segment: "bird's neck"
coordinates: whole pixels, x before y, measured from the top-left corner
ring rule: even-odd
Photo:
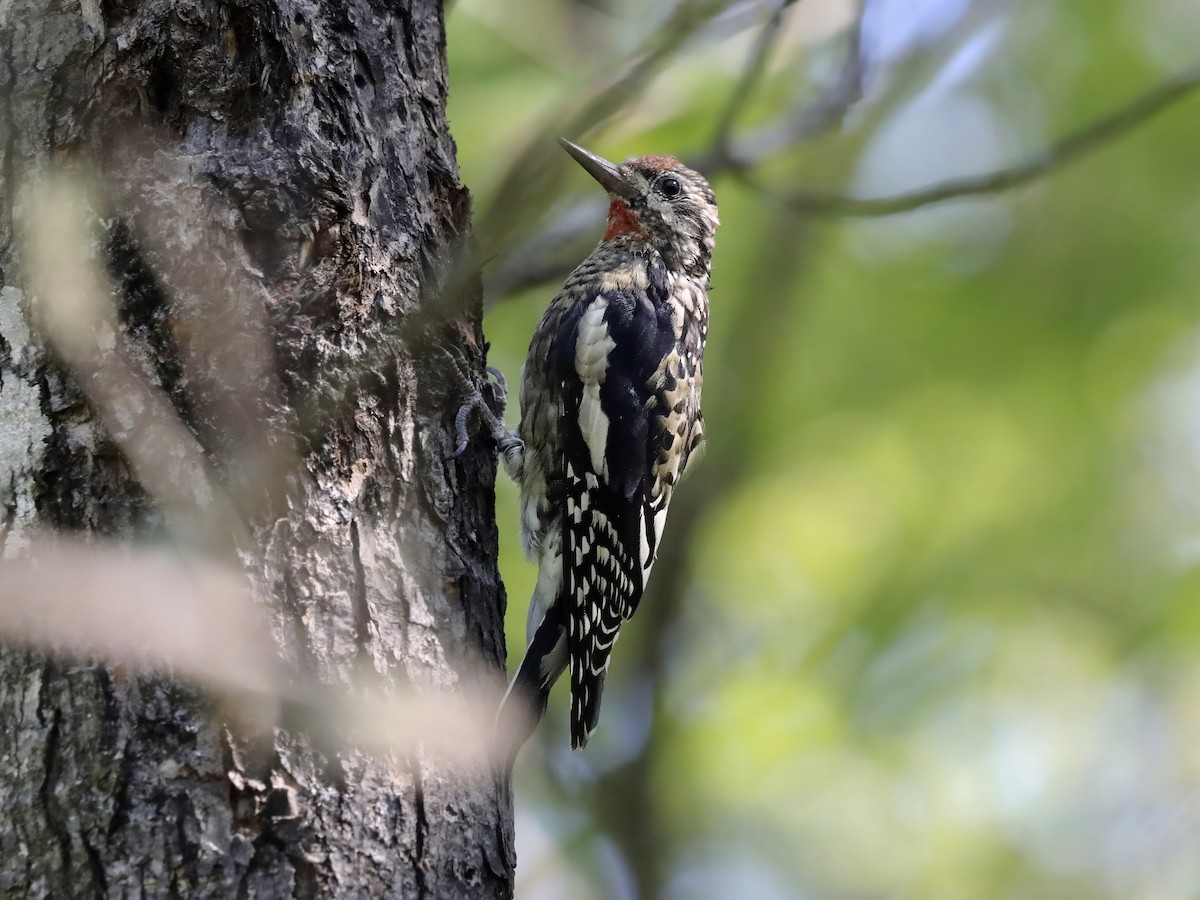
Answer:
[[[709,280],[714,242],[710,239],[705,240],[692,237],[673,235],[671,239],[651,242],[654,252],[668,270],[684,275],[706,286]]]
[[[680,268],[691,276],[707,286],[710,278],[712,257],[716,241],[710,236],[688,241],[683,249],[687,252],[679,261]]]
[[[651,242],[616,239],[602,241],[576,272],[581,277],[598,280],[600,290],[604,292],[633,291],[650,291],[653,296],[661,295],[680,279],[690,282],[703,292],[709,289],[709,274],[706,266],[700,266],[692,271],[667,259]]]
[[[668,269],[685,274],[703,283],[708,282],[714,244],[712,238],[681,234],[659,235],[643,224],[622,198],[614,198],[610,204],[607,228],[600,246],[601,250],[614,256],[646,261],[658,257]]]

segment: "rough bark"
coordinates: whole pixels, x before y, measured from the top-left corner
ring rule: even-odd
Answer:
[[[476,367],[482,358],[478,280],[464,277],[453,261],[469,229],[469,197],[459,181],[445,113],[447,85],[442,10],[438,0],[18,0],[0,4],[0,543],[5,559],[21,555],[37,529],[171,541],[185,550],[239,559],[271,613],[272,633],[263,643],[297,672],[352,689],[414,683],[447,686],[501,667],[503,594],[495,566],[494,465],[482,450],[447,463],[454,383],[438,348],[458,347]],[[193,687],[111,666],[71,664],[27,649],[7,648],[0,653],[0,888],[7,897],[326,896],[477,897],[510,894],[513,868],[511,806],[506,787],[430,758],[379,759],[350,748],[317,750],[305,735],[281,731],[256,739],[223,722],[221,708]],[[18,225],[33,201],[29,180],[50,165],[97,170],[107,216],[103,246],[120,324],[111,346],[138,362],[137,376],[165,393],[203,449],[212,480],[233,499],[245,537],[179,534],[162,502],[138,479],[122,442],[89,402],[85,375],[60,364],[36,329],[39,302],[23,274]],[[179,464],[179,484],[195,476]]]

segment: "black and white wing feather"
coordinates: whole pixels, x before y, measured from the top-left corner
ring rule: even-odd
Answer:
[[[581,748],[596,725],[606,670],[621,624],[635,613],[654,560],[673,485],[693,443],[692,430],[698,419],[698,353],[694,355],[697,372],[689,372],[680,342],[679,317],[669,301],[644,291],[614,291],[583,298],[576,306],[577,325],[566,332],[556,351],[555,364],[563,379],[563,441],[565,484],[562,600],[568,617],[568,653],[571,683],[571,746]]]

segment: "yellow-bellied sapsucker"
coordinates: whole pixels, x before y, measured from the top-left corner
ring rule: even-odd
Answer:
[[[604,239],[567,279],[535,330],[522,375],[520,425],[514,434],[479,404],[497,441],[504,466],[520,487],[521,533],[525,555],[540,567],[528,615],[528,648],[498,715],[498,734],[511,760],[544,714],[551,687],[566,667],[570,670],[572,748],[582,748],[597,723],[605,672],[621,625],[635,613],[655,559],[673,489],[705,438],[701,410],[702,358],[707,334],[710,267],[718,218],[714,195],[705,178],[668,156],[637,157],[617,166],[563,139],[562,145],[609,193],[611,201]],[[466,445],[465,409],[459,420],[460,451]]]

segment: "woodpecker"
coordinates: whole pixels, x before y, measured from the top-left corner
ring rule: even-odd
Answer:
[[[566,668],[570,671],[572,749],[582,748],[596,727],[607,666],[621,625],[635,614],[655,560],[674,487],[705,441],[701,409],[702,361],[708,328],[710,271],[718,218],[714,193],[704,177],[669,156],[634,157],[618,166],[562,138],[561,146],[608,192],[610,203],[604,239],[566,280],[544,314],[532,338],[521,380],[519,426],[512,432],[481,402],[475,403],[496,440],[502,464],[520,488],[520,529],[524,553],[539,569],[528,613],[526,653],[497,714],[497,731],[509,766],[544,714],[551,687]],[[459,453],[466,445],[466,406],[459,417]]]

